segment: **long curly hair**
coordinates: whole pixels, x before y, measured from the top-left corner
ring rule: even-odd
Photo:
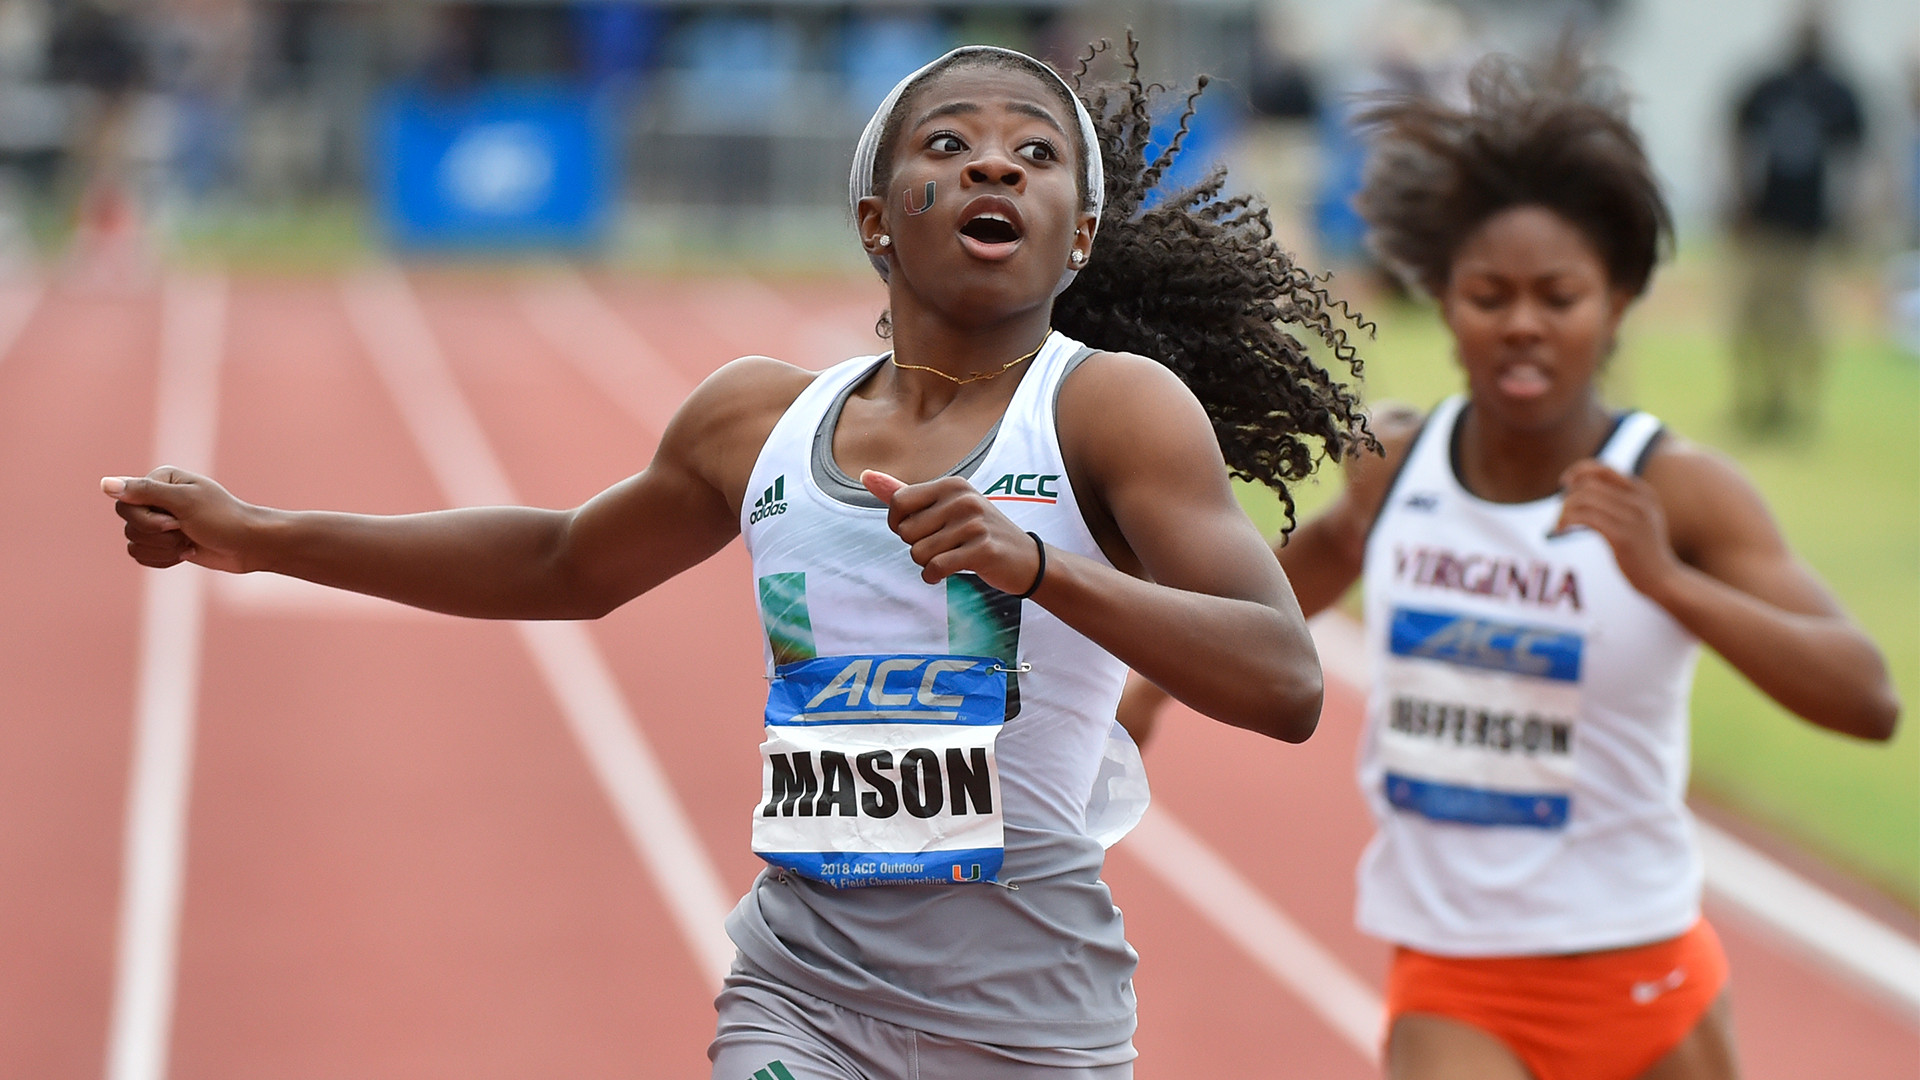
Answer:
[[[1295,524],[1290,485],[1308,477],[1321,453],[1337,461],[1361,448],[1379,452],[1356,393],[1319,363],[1282,324],[1305,328],[1355,380],[1363,365],[1346,327],[1372,328],[1276,244],[1265,203],[1250,195],[1223,197],[1225,169],[1217,168],[1192,187],[1168,189],[1161,184],[1186,138],[1205,79],[1188,95],[1166,148],[1150,158],[1153,98],[1167,88],[1141,81],[1136,39],[1129,35],[1120,59],[1125,77],[1116,83],[1088,85],[1088,70],[1111,43],[1093,45],[1069,76],[1093,117],[1105,174],[1105,202],[1089,263],[1054,303],[1051,323],[1062,332],[1103,351],[1126,351],[1153,358],[1174,372],[1203,403],[1232,476],[1270,486],[1282,502],[1287,531]],[[905,108],[888,117],[876,161],[876,174],[890,170],[892,143]],[[1017,58],[962,55],[957,62],[1021,67]]]
[[[1465,109],[1415,95],[1385,95],[1357,116],[1372,145],[1355,207],[1368,224],[1370,248],[1404,279],[1436,298],[1445,290],[1459,247],[1488,218],[1516,206],[1537,205],[1557,213],[1580,230],[1604,263],[1612,284],[1641,294],[1671,238],[1671,218],[1640,140],[1627,119],[1628,98],[1612,70],[1587,63],[1568,40],[1546,61],[1532,64],[1504,54],[1486,57],[1471,70]]]

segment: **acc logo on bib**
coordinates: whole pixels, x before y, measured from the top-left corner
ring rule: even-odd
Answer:
[[[763,792],[753,823],[753,850],[770,864],[842,888],[883,884],[995,881],[1004,855],[1004,833],[995,743],[1006,718],[1007,672],[995,658],[939,655],[826,656],[780,666],[770,686],[763,746]]]
[[[1581,702],[1583,636],[1570,630],[1492,621],[1457,613],[1394,609],[1382,675],[1389,694],[1379,745],[1386,797],[1394,807],[1438,821],[1477,826],[1518,826],[1554,830],[1567,826],[1576,776],[1573,746]]]

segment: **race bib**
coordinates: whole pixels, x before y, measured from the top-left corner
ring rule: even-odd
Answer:
[[[1499,622],[1450,613],[1394,609],[1383,682],[1389,693],[1387,722],[1380,727],[1379,756],[1385,768],[1385,795],[1394,807],[1435,820],[1471,825],[1563,829],[1570,816],[1576,776],[1573,747],[1581,704],[1582,635],[1572,631]]]
[[[753,820],[752,847],[768,864],[841,888],[894,884],[954,884],[997,880],[1004,853],[1002,799],[994,745],[1006,718],[1008,673],[999,660],[987,657],[932,655],[827,656],[782,665],[771,682],[766,713],[762,798]]]

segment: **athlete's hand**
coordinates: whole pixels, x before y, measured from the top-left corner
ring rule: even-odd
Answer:
[[[1558,535],[1574,527],[1588,527],[1606,539],[1624,576],[1636,590],[1658,601],[1665,586],[1683,566],[1672,548],[1665,513],[1652,486],[1640,478],[1626,476],[1592,459],[1576,462],[1560,477],[1565,496],[1562,512],[1552,534]]]
[[[160,467],[145,477],[106,477],[101,480],[102,491],[116,501],[116,511],[124,521],[129,555],[144,566],[163,568],[184,561],[234,573],[253,569],[243,563],[242,550],[254,508],[235,498],[213,480],[172,467]]]
[[[884,473],[868,469],[861,477],[862,485],[889,506],[888,526],[910,546],[913,560],[921,567],[923,580],[933,585],[958,572],[971,572],[996,589],[1017,596],[1032,587],[1040,570],[1040,554],[1034,541],[963,477],[946,477],[912,486]]]

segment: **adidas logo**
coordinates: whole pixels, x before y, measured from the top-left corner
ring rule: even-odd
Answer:
[[[754,503],[749,516],[749,524],[757,523],[765,519],[786,512],[787,506],[784,497],[784,474],[781,474],[763,493]]]
[[[774,1060],[765,1067],[756,1071],[753,1075],[753,1080],[794,1080],[793,1074],[788,1069],[781,1060]]]

